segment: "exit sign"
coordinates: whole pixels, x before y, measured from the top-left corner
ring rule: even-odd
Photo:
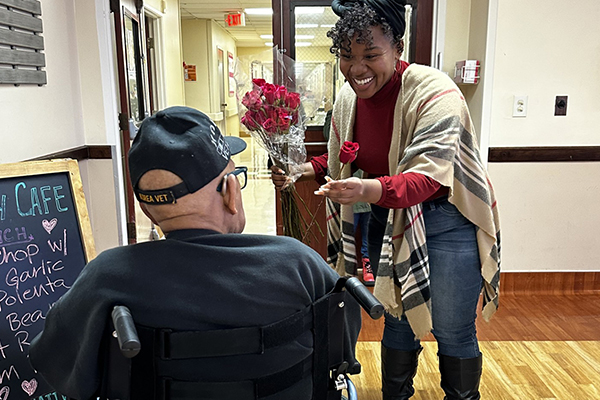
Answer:
[[[230,13],[225,16],[225,22],[226,22],[228,26],[245,26],[245,20],[244,13]]]

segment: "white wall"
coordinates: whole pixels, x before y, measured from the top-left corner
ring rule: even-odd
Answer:
[[[0,135],[4,143],[0,149],[0,163],[16,162],[87,145],[114,145],[118,134],[112,75],[108,41],[110,37],[110,15],[107,11],[109,2],[82,0],[58,0],[50,2],[41,2],[45,51],[47,84],[43,86],[22,85],[17,87],[10,85],[0,85]],[[93,231],[99,233],[94,235],[99,250],[119,244],[119,229],[116,204],[117,198],[112,164],[96,160],[92,160],[80,166]],[[97,172],[109,177],[102,190],[94,191],[89,189],[100,181]],[[94,194],[110,200],[105,203],[94,201]],[[97,203],[101,206],[95,210],[90,209],[90,203]],[[103,164],[101,169],[95,168],[95,164]]]
[[[494,82],[491,108],[490,147],[565,146],[600,145],[600,31],[600,3],[596,0],[583,0],[567,3],[556,0],[498,0]],[[503,271],[600,271],[600,237],[597,230],[600,225],[600,211],[598,207],[600,166],[599,162],[565,163],[489,163],[489,171],[496,188],[503,232]],[[528,113],[526,118],[512,118],[513,95],[529,95]],[[554,117],[554,99],[556,95],[569,95],[568,112],[566,117]]]
[[[181,37],[181,23],[179,5],[179,0],[146,0],[143,4],[159,12],[161,16],[162,37],[158,38],[161,42],[163,53],[163,64],[165,68],[164,75],[164,89],[166,96],[166,106],[184,105],[185,101],[183,71],[182,65],[183,61]]]
[[[600,129],[598,125],[600,118],[600,21],[600,2],[596,0],[582,0],[566,3],[560,0],[503,0],[498,3],[498,24],[493,99],[492,132],[489,146],[535,146],[600,145]],[[513,95],[528,95],[528,115],[524,118],[512,118]],[[567,117],[554,117],[555,95],[569,95]]]
[[[502,271],[600,271],[600,238],[598,231],[600,220],[600,211],[597,206],[600,192],[600,163],[489,163],[488,169],[496,191],[500,214],[502,233]]]
[[[446,6],[445,29],[444,37],[445,37],[443,61],[443,66],[442,71],[453,77],[455,63],[468,57],[469,34],[471,14],[471,0],[446,0]]]
[[[40,87],[33,85],[22,85],[18,87],[11,85],[0,85],[0,128],[3,145],[0,149],[0,163],[13,162],[59,151],[67,148],[80,146],[85,142],[81,90],[79,78],[79,59],[76,42],[76,28],[73,23],[75,12],[71,1],[57,1],[51,6],[46,2],[42,2],[42,11],[47,80],[48,84]]]
[[[182,21],[182,43],[184,62],[187,64],[196,65],[197,71],[197,81],[185,81],[185,91],[186,105],[199,109],[211,117],[221,128],[225,128],[228,135],[239,136],[239,118],[237,114],[237,104],[235,96],[229,98],[228,89],[228,52],[233,54],[234,60],[238,57],[235,42],[232,36],[212,20],[195,19]],[[226,90],[225,99],[227,105],[225,113],[221,113],[220,98],[221,83],[218,78],[217,62],[218,62],[217,47],[223,50],[224,81]]]

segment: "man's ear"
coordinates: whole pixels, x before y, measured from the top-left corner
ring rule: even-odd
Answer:
[[[142,211],[152,222],[155,225],[159,225],[155,218],[152,215],[148,210],[148,209],[145,203],[140,202],[139,204]]]
[[[226,177],[226,184],[223,185],[223,199],[225,207],[229,210],[229,212],[233,215],[237,214],[237,208],[236,204],[237,196],[241,194],[237,187],[238,181],[236,177],[232,173]]]

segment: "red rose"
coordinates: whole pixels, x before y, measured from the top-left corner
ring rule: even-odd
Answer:
[[[283,109],[278,109],[278,121],[277,119],[278,126],[281,131],[286,131],[290,128],[291,122],[291,116]]]
[[[340,150],[339,157],[340,161],[344,164],[350,163],[356,160],[357,156],[357,153],[359,149],[359,144],[355,142],[345,141],[342,146]]]
[[[269,133],[276,133],[277,131],[277,124],[273,119],[269,118],[262,124],[264,129]]]
[[[259,126],[259,121],[258,117],[260,117],[260,113],[259,113],[252,111],[247,111],[244,115],[241,120],[241,122],[244,126],[250,130],[256,130]]]
[[[297,109],[299,107],[300,103],[300,96],[298,93],[294,92],[289,92],[285,98],[285,103],[287,107],[293,110]]]
[[[242,100],[242,104],[249,110],[258,111],[262,106],[262,101],[260,95],[257,91],[250,91],[245,94]]]
[[[253,112],[252,116],[254,120],[255,121],[261,126],[263,125],[267,118],[267,117],[265,114],[264,110],[259,111]]]
[[[277,99],[277,89],[275,85],[268,83],[266,83],[262,88],[263,94],[265,98],[265,101],[269,104],[274,104],[274,103]]]
[[[279,100],[285,100],[286,97],[288,92],[287,93],[287,89],[283,86],[277,86],[276,91],[276,98]]]
[[[291,125],[296,125],[299,121],[299,115],[297,111],[298,110],[294,110],[291,115]]]
[[[278,110],[277,108],[272,106],[273,105],[265,105],[264,110],[267,119],[268,118],[273,119],[275,122],[278,118]]]
[[[254,125],[253,127],[253,122],[249,116],[247,112],[244,116],[243,115],[240,122],[247,128],[247,129],[252,130],[256,127]]]
[[[254,78],[256,79],[252,79],[252,83],[257,86],[261,88],[261,87],[265,85],[266,81],[264,79]]]

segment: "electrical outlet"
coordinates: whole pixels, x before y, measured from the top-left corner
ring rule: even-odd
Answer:
[[[526,117],[527,115],[527,110],[528,96],[514,96],[513,109],[513,117]]]
[[[556,96],[555,105],[555,110],[554,115],[557,116],[566,116],[567,114],[567,106],[568,96],[564,95],[566,96]]]

